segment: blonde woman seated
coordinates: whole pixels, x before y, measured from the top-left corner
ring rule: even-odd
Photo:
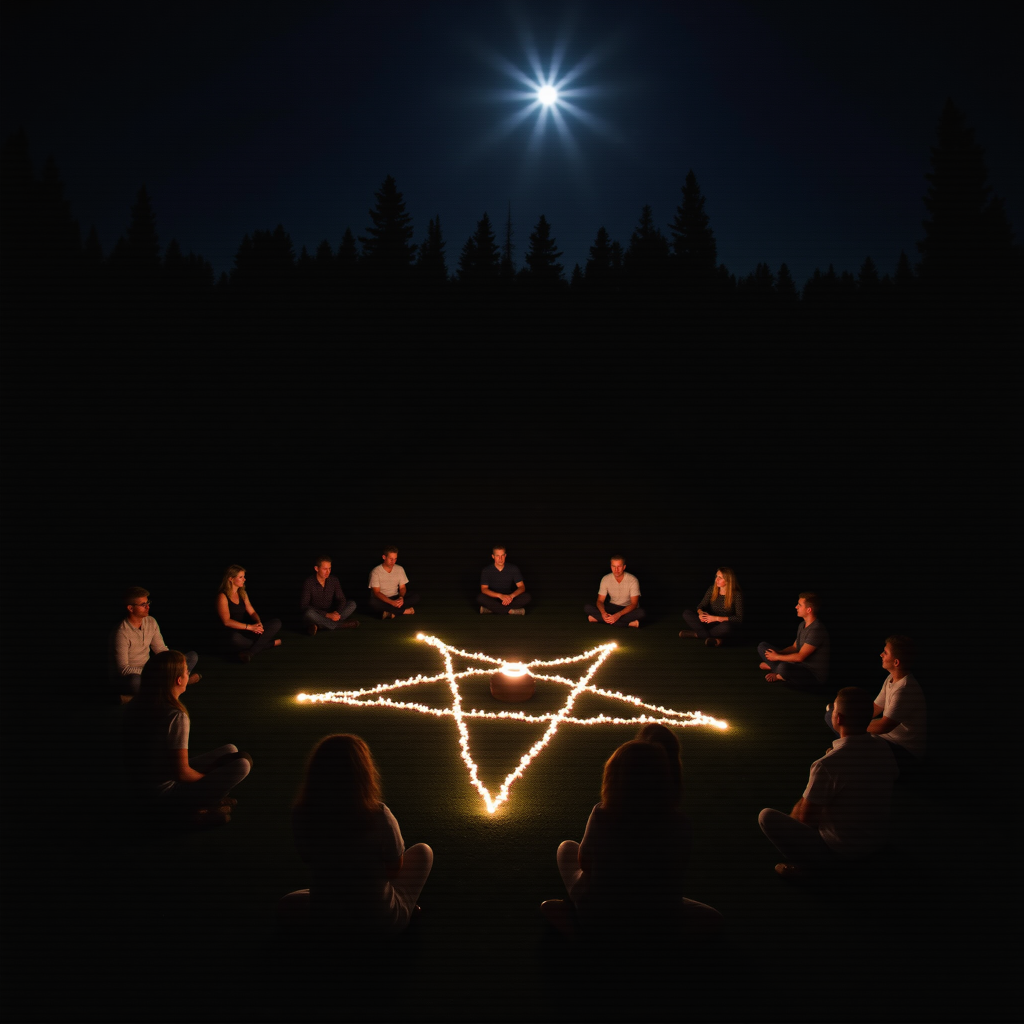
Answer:
[[[690,826],[678,805],[680,789],[669,757],[661,743],[635,740],[620,746],[605,763],[600,802],[591,811],[582,842],[566,841],[559,845],[556,860],[570,900],[547,900],[540,906],[546,918],[563,934],[572,934],[578,925],[587,931],[610,931],[623,927],[656,939],[667,925],[703,920],[720,922],[718,911],[683,897],[684,871],[690,855]]]
[[[142,670],[138,696],[124,708],[123,737],[126,766],[136,794],[156,809],[181,816],[185,822],[198,825],[226,823],[236,802],[227,795],[250,771],[252,759],[231,743],[190,759],[188,749],[191,718],[180,699],[189,684],[189,672],[185,655],[172,649],[152,655]]]
[[[244,567],[232,564],[225,571],[216,600],[217,613],[224,627],[228,630],[227,643],[229,652],[236,652],[240,661],[247,662],[255,655],[272,646],[281,646],[281,640],[275,638],[281,627],[281,619],[273,619],[264,624],[250,602],[245,587],[246,578]]]
[[[423,842],[406,849],[399,825],[388,807],[382,802],[379,776],[367,744],[358,736],[343,734],[325,737],[312,753],[302,788],[293,809],[293,834],[298,852],[310,870],[311,888],[291,893],[279,901],[280,922],[293,926],[307,923],[322,930],[341,927],[354,936],[388,937],[402,931],[409,923],[421,891],[432,868],[433,851]]]
[[[743,622],[743,596],[734,572],[729,567],[721,567],[716,572],[715,580],[703,597],[696,610],[687,609],[682,616],[688,628],[678,633],[681,638],[694,638],[703,640],[706,646],[719,647],[726,636]]]

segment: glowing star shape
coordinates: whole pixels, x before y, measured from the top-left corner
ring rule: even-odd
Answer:
[[[596,687],[591,681],[598,668],[617,647],[615,643],[603,644],[575,657],[519,663],[512,663],[480,653],[470,653],[446,644],[436,637],[417,633],[417,638],[436,648],[444,658],[444,672],[433,676],[418,676],[364,689],[298,695],[298,701],[317,703],[335,702],[356,706],[376,706],[410,710],[437,717],[453,717],[459,730],[461,754],[471,781],[491,814],[509,798],[510,787],[521,776],[534,757],[548,744],[563,723],[575,725],[621,724],[626,725],[654,723],[672,727],[706,725],[725,730],[728,724],[697,711],[685,712],[648,704],[637,697]],[[549,724],[543,736],[523,755],[515,769],[508,774],[495,796],[479,780],[477,766],[471,757],[467,719],[486,719],[505,719]],[[557,712],[536,714],[513,710],[496,712],[463,709],[459,680],[494,674],[496,668],[508,675],[531,674],[534,679],[564,685],[569,691],[564,705]],[[656,713],[635,715],[628,718],[598,715],[587,718],[574,717],[571,713],[577,698],[586,691]],[[383,694],[447,679],[453,701],[449,707],[437,708],[414,702],[397,701]],[[575,680],[552,674],[543,674],[536,670],[591,661],[586,672]],[[453,654],[471,661],[484,662],[486,667],[472,668],[456,673],[452,662]]]

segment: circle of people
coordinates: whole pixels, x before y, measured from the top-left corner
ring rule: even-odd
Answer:
[[[545,901],[540,909],[553,926],[566,935],[612,926],[633,914],[639,902],[678,917],[698,931],[715,930],[722,922],[717,910],[683,896],[683,870],[689,858],[691,828],[682,808],[683,778],[678,739],[666,726],[647,724],[635,739],[617,748],[604,766],[600,801],[592,810],[581,842],[562,842],[555,859],[568,897]],[[837,736],[823,757],[812,763],[804,792],[788,814],[767,807],[758,815],[761,829],[783,858],[774,868],[780,876],[797,878],[873,854],[887,843],[893,783],[902,774],[913,774],[926,755],[926,706],[921,687],[911,673],[913,644],[906,636],[889,636],[880,655],[885,680],[876,698],[860,687],[845,687],[826,708],[825,724]],[[398,822],[382,800],[380,779],[368,746],[356,735],[328,735],[313,749],[293,812],[294,841],[311,874],[311,885],[280,900],[279,919],[289,927],[329,926],[343,914],[380,937],[395,934],[408,926],[433,863],[433,851],[423,842],[406,849]],[[228,795],[250,772],[254,759],[231,743],[196,756],[188,752],[190,717],[180,697],[199,680],[197,653],[169,650],[150,611],[149,591],[135,586],[125,593],[126,615],[111,637],[111,666],[126,703],[123,734],[126,766],[136,792],[165,824],[196,828],[227,824],[238,801]],[[767,682],[827,683],[830,645],[816,593],[804,592],[797,599],[798,635],[789,647],[757,646]],[[263,621],[249,600],[243,566],[228,566],[215,599],[226,651],[244,661],[280,643],[280,619]],[[716,648],[743,621],[743,595],[732,569],[721,567],[698,606],[682,613],[687,628],[678,635]],[[302,587],[299,607],[308,634],[357,626],[355,601],[346,599],[328,557],[320,557]],[[589,623],[635,627],[643,620],[639,584],[621,556],[613,556],[595,602],[583,608]],[[475,596],[481,614],[523,615],[530,598],[518,567],[508,561],[505,547],[494,547]],[[418,600],[392,546],[369,575],[369,608],[386,620],[414,614]],[[670,851],[671,869],[651,851]]]

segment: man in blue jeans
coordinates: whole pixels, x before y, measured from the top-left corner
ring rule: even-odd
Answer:
[[[304,619],[307,623],[309,635],[314,636],[319,629],[332,630],[357,627],[359,622],[350,618],[356,608],[356,601],[346,599],[337,577],[331,576],[332,561],[322,556],[314,565],[314,574],[305,580],[300,600],[300,607]]]
[[[759,667],[768,673],[765,677],[766,681],[775,682],[783,681],[795,684],[827,683],[829,666],[829,637],[826,629],[817,617],[820,599],[814,592],[802,592],[794,609],[802,621],[793,644],[781,650],[776,650],[765,641],[758,646],[758,653],[762,660]]]

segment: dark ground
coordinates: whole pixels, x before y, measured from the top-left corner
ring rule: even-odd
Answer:
[[[622,351],[518,345],[491,358],[385,343],[344,352],[252,350],[229,360],[213,348],[51,358],[42,350],[5,374],[4,645],[6,1016],[10,1019],[554,1019],[1000,1019],[1017,1016],[1003,996],[1016,938],[1006,780],[1010,755],[964,696],[985,687],[984,708],[1010,706],[988,649],[980,655],[971,625],[1005,603],[1015,550],[1009,352],[975,347],[972,360],[950,350],[859,348]],[[431,654],[379,622],[313,641],[290,630],[296,589],[316,554],[326,549],[346,590],[358,598],[381,545],[392,540],[425,602],[415,627],[481,648],[512,635],[535,651],[569,653],[595,643],[578,614],[617,548],[640,579],[652,618],[602,670],[604,682],[682,710],[702,709],[732,722],[730,733],[683,732],[689,806],[699,838],[688,874],[691,896],[719,907],[729,923],[724,945],[693,950],[665,940],[662,960],[631,958],[638,936],[582,962],[544,931],[536,904],[560,893],[553,852],[559,840],[580,835],[608,752],[631,735],[629,728],[566,729],[542,754],[494,820],[485,816],[453,751],[453,727],[394,712],[298,707],[290,699],[298,690],[376,683],[431,667]],[[889,632],[909,632],[925,651],[918,674],[929,700],[932,757],[926,778],[900,791],[896,845],[888,863],[822,887],[789,887],[772,873],[773,852],[755,824],[761,806],[789,807],[830,738],[820,720],[826,694],[767,688],[756,669],[757,640],[792,640],[796,592],[820,590],[833,640],[833,685],[881,685],[877,654]],[[287,814],[306,751],[326,731],[359,731],[372,745],[407,842],[430,841],[437,858],[414,929],[387,951],[318,950],[307,958],[274,942],[273,903],[306,879],[290,843]],[[140,836],[119,791],[116,706],[104,702],[104,641],[131,583],[153,591],[153,612],[172,646],[199,648],[204,681],[188,697],[197,751],[231,740],[252,751],[256,764],[227,830],[157,841]],[[212,655],[209,609],[223,566],[245,564],[257,609],[286,618],[285,646],[244,668]],[[679,617],[724,562],[737,570],[747,598],[747,629],[734,647],[714,652],[678,641]],[[500,537],[536,598],[526,619],[496,622],[473,615],[469,600],[491,543]],[[503,736],[480,740],[501,761]]]

